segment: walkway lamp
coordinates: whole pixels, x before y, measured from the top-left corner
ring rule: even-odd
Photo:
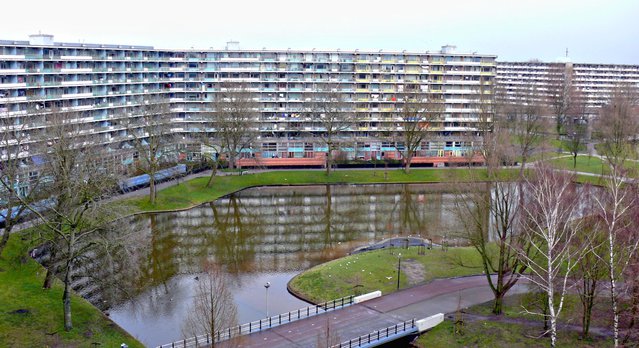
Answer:
[[[268,290],[271,285],[271,283],[270,282],[266,282],[264,285],[266,292],[266,315],[267,319],[269,317],[268,306]]]
[[[397,276],[397,290],[399,290],[400,286],[400,279],[401,261],[401,253],[399,253],[398,255],[398,259]]]

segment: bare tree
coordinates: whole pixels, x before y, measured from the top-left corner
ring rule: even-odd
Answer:
[[[335,86],[331,87],[319,87],[317,91],[313,94],[310,101],[305,104],[305,112],[313,125],[313,135],[317,137],[327,148],[326,161],[326,175],[329,175],[332,167],[334,165],[333,152],[339,149],[340,142],[344,136],[344,133],[353,126],[355,119],[355,115],[350,104],[344,98],[344,94],[339,92]]]
[[[144,99],[141,106],[135,108],[132,112],[133,116],[125,115],[127,122],[128,134],[132,139],[132,143],[138,157],[136,164],[136,168],[149,176],[149,200],[151,204],[155,204],[157,196],[156,187],[156,175],[162,168],[163,164],[175,158],[175,151],[173,151],[174,141],[172,134],[170,121],[171,115],[170,105],[164,101],[159,99]]]
[[[573,102],[573,89],[571,75],[571,68],[562,63],[556,63],[551,66],[547,74],[548,86],[548,100],[543,102],[547,102],[551,113],[555,120],[555,128],[558,139],[565,129],[563,129]]]
[[[604,192],[594,197],[599,209],[599,215],[602,221],[602,228],[606,236],[606,253],[598,255],[606,262],[613,319],[613,330],[615,347],[619,346],[619,318],[620,314],[619,301],[620,292],[618,283],[623,273],[636,253],[639,246],[639,235],[634,229],[631,214],[637,202],[637,192],[631,191],[625,179],[623,168],[612,166],[610,174],[604,178]]]
[[[0,216],[4,221],[4,226],[0,240],[0,257],[15,226],[28,212],[27,207],[20,201],[32,202],[36,199],[40,184],[40,176],[31,159],[32,156],[39,156],[36,144],[28,133],[30,122],[16,122],[16,119],[10,116],[8,111],[0,112],[0,209]],[[28,113],[36,110],[27,109]],[[29,114],[25,120],[30,120]]]
[[[538,91],[535,87],[530,89],[518,92],[513,95],[507,100],[502,98],[498,110],[500,121],[504,128],[509,130],[517,156],[521,158],[520,176],[522,175],[529,158],[543,141],[546,130],[546,123],[543,117],[543,108],[538,97]]]
[[[634,147],[639,131],[639,92],[636,87],[626,85],[615,88],[609,101],[606,105],[601,108],[595,127],[599,136],[602,151],[610,167],[614,167],[622,170],[626,161],[635,155],[636,150]]]
[[[45,212],[30,204],[29,208],[39,219],[41,236],[51,251],[53,260],[48,270],[49,274],[61,274],[64,286],[63,298],[64,326],[66,331],[70,331],[72,326],[70,285],[72,274],[78,257],[93,245],[90,238],[106,228],[107,224],[117,216],[117,209],[107,208],[101,203],[101,198],[113,191],[116,186],[115,179],[102,163],[103,154],[97,151],[95,147],[86,146],[90,140],[83,136],[83,127],[79,120],[79,115],[75,113],[56,111],[47,114],[48,132],[49,140],[45,163],[45,174],[50,181],[46,188],[52,203]],[[21,204],[28,204],[23,200]]]
[[[569,277],[583,255],[583,247],[575,244],[579,241],[576,237],[580,229],[582,221],[579,214],[578,196],[569,176],[559,171],[555,171],[541,165],[535,167],[534,177],[526,180],[523,186],[524,202],[521,206],[523,217],[522,231],[536,253],[532,256],[524,250],[519,255],[531,273],[525,276],[540,288],[547,296],[548,314],[529,312],[534,314],[543,315],[549,319],[550,325],[551,346],[555,348],[557,337],[557,319],[561,313],[564,303],[564,297],[569,286]]]
[[[404,148],[402,152],[402,156],[404,161],[404,172],[409,173],[412,160],[415,155],[422,145],[422,143],[427,137],[430,131],[431,123],[440,118],[444,105],[442,100],[439,95],[423,92],[418,85],[406,85],[406,92],[398,94],[397,112],[397,116],[400,121],[401,128],[400,133]]]
[[[204,265],[203,274],[198,276],[194,299],[194,305],[183,325],[183,333],[187,336],[196,336],[203,333],[209,333],[213,337],[217,331],[237,324],[237,312],[228,285],[228,280],[221,268],[213,263],[207,261]],[[215,338],[212,339],[212,348],[216,345]]]
[[[329,314],[326,318],[326,326],[321,328],[321,330],[318,335],[317,339],[317,343],[316,348],[326,347],[333,347],[340,344],[340,338],[334,326],[331,322],[331,317]]]
[[[574,278],[577,279],[576,288],[582,308],[582,338],[588,337],[591,324],[591,320],[594,306],[601,290],[600,284],[606,277],[606,264],[599,255],[605,255],[605,236],[602,232],[600,225],[601,221],[596,217],[587,217],[584,224],[584,229],[576,236],[579,240],[577,244],[586,246],[584,252],[583,257],[579,260]],[[590,187],[584,187],[582,196],[591,196]]]
[[[255,99],[257,97],[248,87],[241,84],[225,84],[221,86],[221,91],[216,93],[213,104],[214,108],[214,113],[210,115],[214,122],[215,134],[216,140],[212,143],[216,144],[225,156],[231,169],[235,168],[238,160],[243,150],[250,149],[259,134],[258,129],[257,111],[258,105]]]
[[[518,226],[519,222],[519,215],[520,192],[517,183],[498,180],[495,177],[484,185],[470,184],[459,186],[464,188],[457,194],[456,207],[464,227],[464,237],[477,251],[481,257],[483,269],[490,287],[494,295],[493,313],[502,314],[503,299],[508,292],[518,281],[527,268],[527,264],[519,256],[520,251],[529,255],[533,252],[524,234],[520,233]]]

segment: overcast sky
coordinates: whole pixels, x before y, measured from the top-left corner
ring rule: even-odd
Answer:
[[[40,32],[55,35],[55,41],[96,43],[146,45],[162,48],[223,48],[227,40],[238,40],[241,48],[306,49],[316,48],[335,49],[434,51],[446,44],[457,45],[458,51],[497,54],[502,61],[538,59],[552,61],[564,56],[567,47],[572,62],[585,62],[639,64],[639,0],[398,0],[377,1],[321,0],[317,1],[293,0],[244,1],[240,0],[175,0],[171,1],[127,0],[92,1],[88,0],[2,0],[0,26],[0,39],[27,40],[29,34]]]

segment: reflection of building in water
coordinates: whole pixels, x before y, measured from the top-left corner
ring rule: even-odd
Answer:
[[[136,278],[121,280],[136,285],[139,291],[152,286],[159,286],[178,274],[198,272],[203,258],[209,258],[225,266],[230,273],[238,275],[257,272],[285,272],[302,270],[342,255],[356,247],[398,235],[420,235],[424,237],[436,237],[458,230],[457,217],[453,210],[454,196],[446,185],[369,185],[363,186],[340,185],[336,186],[313,186],[278,188],[269,187],[246,190],[186,211],[162,214],[138,216],[130,219],[134,231],[144,238],[137,238],[147,245],[136,249],[144,254],[136,272],[128,272]]]

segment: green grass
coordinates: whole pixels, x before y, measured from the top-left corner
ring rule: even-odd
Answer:
[[[64,332],[62,302],[62,284],[57,280],[52,289],[47,290],[41,289],[45,271],[40,265],[28,256],[29,242],[20,238],[26,232],[21,232],[12,235],[0,261],[0,347],[90,347],[93,342],[99,343],[101,347],[119,347],[122,342],[127,343],[131,347],[142,347],[144,346],[107,318],[87,301],[76,295],[72,299],[72,317],[74,328],[71,332]],[[27,310],[25,314],[17,314],[17,310]]]
[[[559,158],[555,158],[548,161],[551,165],[557,168],[569,170],[574,170],[580,172],[584,172],[598,174],[609,174],[609,168],[601,159],[597,157],[593,157],[585,155],[578,155],[577,158],[577,165],[575,168],[573,165],[573,160],[572,156],[563,157]]]
[[[550,346],[550,337],[545,337],[538,338],[539,329],[520,324],[483,321],[472,322],[468,321],[464,322],[463,334],[455,334],[454,322],[447,320],[420,336],[416,342],[418,346],[433,348],[441,347],[445,348],[460,347],[513,347],[517,348],[544,347]],[[611,340],[596,339],[588,340],[580,340],[578,332],[559,331],[557,347],[608,347],[612,346]]]
[[[408,249],[401,248],[385,249],[355,254],[319,265],[308,270],[293,278],[289,284],[291,290],[314,303],[318,303],[354,294],[366,293],[380,289],[384,295],[397,290],[397,278],[398,253],[402,254],[401,260],[415,260],[424,265],[425,275],[425,282],[438,278],[455,277],[482,273],[479,254],[471,247],[457,248],[451,248],[446,252],[438,248],[426,251],[425,255],[418,255],[418,247],[412,247]],[[400,280],[400,287],[404,288],[408,284],[406,275],[402,273]],[[459,265],[461,260],[464,266]]]
[[[548,347],[551,340],[547,337],[537,338],[542,329],[542,321],[539,316],[523,313],[523,306],[535,312],[539,307],[534,305],[535,301],[541,301],[533,293],[507,296],[504,301],[504,312],[500,318],[518,321],[522,323],[510,323],[489,321],[465,322],[463,335],[455,334],[453,321],[447,320],[430,331],[419,337],[418,342],[423,347],[529,347]],[[595,346],[608,347],[612,346],[612,340],[595,337],[584,340],[579,338],[579,331],[559,330],[558,335],[558,347],[590,347]],[[559,322],[579,326],[581,322],[580,311],[581,309],[577,295],[567,294]],[[608,312],[609,304],[597,302],[592,319],[592,327],[611,327],[611,321]],[[492,300],[485,303],[468,308],[464,312],[478,315],[494,317],[492,313]],[[534,326],[524,325],[525,321],[537,323],[541,326]]]
[[[556,149],[558,148],[565,152],[571,152],[570,145],[570,141],[566,140],[552,139],[549,140],[550,146],[551,146]],[[580,144],[578,148],[578,152],[583,152],[587,150],[586,145],[584,144]]]
[[[208,177],[197,178],[159,191],[155,206],[150,204],[147,196],[121,201],[115,204],[123,204],[131,206],[134,211],[163,211],[189,208],[204,203],[245,188],[258,186],[277,185],[335,184],[346,183],[364,184],[383,183],[421,183],[452,182],[482,180],[485,176],[486,170],[481,168],[470,170],[466,168],[458,168],[454,169],[412,169],[408,175],[401,170],[391,169],[387,171],[383,169],[373,170],[342,170],[334,171],[327,177],[323,171],[304,170],[300,171],[283,170],[236,176],[217,176],[213,185],[209,188],[205,187]],[[518,174],[518,169],[506,169],[502,171],[505,180]]]

